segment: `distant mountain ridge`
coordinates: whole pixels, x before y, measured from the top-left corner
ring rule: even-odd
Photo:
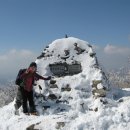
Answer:
[[[16,96],[17,88],[18,87],[14,84],[15,83],[11,81],[7,83],[4,83],[0,84],[0,107],[4,107],[3,106],[8,104],[13,101]]]

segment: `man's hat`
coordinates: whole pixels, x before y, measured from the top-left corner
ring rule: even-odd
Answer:
[[[34,62],[32,62],[29,67],[37,67],[37,64]]]

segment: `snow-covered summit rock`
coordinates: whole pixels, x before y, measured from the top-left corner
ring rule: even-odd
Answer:
[[[71,37],[67,38],[59,39],[54,41],[46,47],[36,61],[38,68],[38,73],[44,76],[52,76],[52,81],[45,81],[41,80],[36,82],[34,88],[34,97],[36,108],[38,112],[39,116],[27,116],[22,113],[22,107],[20,110],[20,116],[14,115],[14,102],[0,109],[0,129],[5,130],[9,129],[10,130],[24,130],[28,127],[32,129],[49,130],[55,130],[59,129],[64,130],[113,130],[115,129],[122,130],[122,128],[126,130],[130,128],[130,115],[129,110],[130,104],[129,98],[130,94],[129,90],[123,90],[123,91],[110,87],[107,78],[105,74],[98,63],[97,59],[96,54],[93,50],[91,45],[85,41],[76,38]],[[126,108],[126,112],[123,108],[123,104]],[[127,97],[123,98],[124,94]],[[38,88],[41,86],[42,90]]]
[[[58,86],[60,87],[64,84],[69,84],[73,90],[76,86],[77,89],[81,89],[83,88],[88,89],[95,95],[104,96],[106,92],[103,90],[108,90],[109,85],[107,81],[107,79],[104,72],[102,70],[98,64],[97,58],[94,51],[92,50],[92,46],[88,43],[87,42],[76,38],[70,37],[69,38],[65,38],[56,40],[53,42],[48,46],[47,47],[38,58],[36,61],[38,65],[38,71],[43,75],[51,75],[54,73],[50,71],[50,69],[49,65],[52,64],[57,64],[59,63],[61,65],[65,64],[72,65],[77,64],[81,65],[81,71],[80,73],[76,75],[72,75],[71,73],[72,69],[74,72],[74,66],[72,66],[70,70],[68,66],[67,69],[65,72],[63,72],[64,77],[58,78],[56,79],[59,84]],[[58,69],[60,68],[55,68],[62,73],[62,71],[65,68]],[[78,72],[78,70],[80,68],[76,68]],[[101,94],[102,91],[102,95]]]

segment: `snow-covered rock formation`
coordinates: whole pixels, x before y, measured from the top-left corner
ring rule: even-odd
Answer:
[[[41,55],[37,58],[36,62],[38,66],[38,73],[45,76],[52,75],[52,81],[43,81],[41,80],[36,82],[34,88],[34,97],[35,103],[39,116],[27,116],[22,113],[22,107],[20,110],[20,116],[14,115],[14,102],[0,109],[0,129],[5,130],[22,130],[29,129],[52,130],[59,130],[57,129],[66,130],[112,130],[116,129],[121,130],[123,129],[128,130],[130,127],[130,115],[129,111],[130,103],[130,94],[129,90],[120,90],[110,87],[106,75],[100,67],[95,52],[93,52],[92,47],[89,43],[79,39],[71,37],[67,38],[59,39],[54,41],[45,48]],[[42,88],[42,90],[38,88]]]

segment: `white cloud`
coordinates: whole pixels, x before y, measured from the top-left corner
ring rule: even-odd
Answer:
[[[123,55],[130,54],[130,48],[122,47],[120,47],[108,44],[109,45],[106,45],[105,49],[104,47],[104,52],[107,54],[111,54],[109,55],[115,54],[119,54]]]
[[[121,67],[126,66],[128,63],[128,58],[130,55],[130,48],[125,47],[121,47],[112,45],[107,44],[109,45],[107,45],[103,48],[104,47],[99,47],[101,48],[96,50],[96,51],[99,63],[103,65],[106,70],[111,69],[117,69]]]
[[[0,58],[0,62],[3,61],[7,60],[7,56],[5,55],[1,55]]]
[[[10,50],[6,53],[2,55],[0,55],[0,76],[1,80],[4,76],[4,78],[12,77],[16,76],[19,69],[21,68],[25,68],[29,66],[30,62],[35,61],[37,57],[38,54],[35,53],[29,50],[20,50],[12,49]]]
[[[30,56],[34,54],[30,51],[28,50],[27,50],[21,50],[21,53],[20,51],[21,56]]]
[[[16,54],[17,53],[16,49],[13,49],[8,52],[11,54]]]
[[[100,48],[100,47],[96,45],[92,45],[93,49],[95,50],[99,50]]]

